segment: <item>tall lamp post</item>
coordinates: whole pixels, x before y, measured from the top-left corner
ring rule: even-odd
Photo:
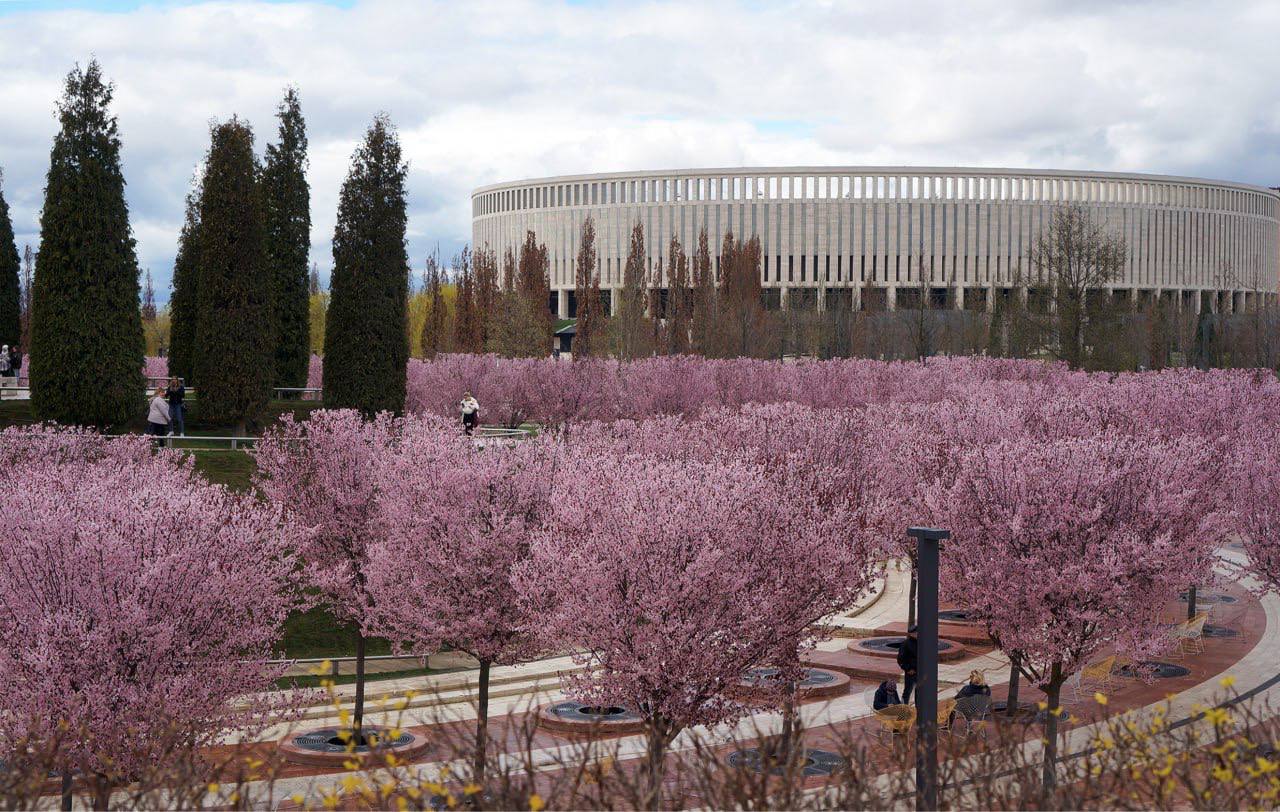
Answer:
[[[916,620],[918,640],[918,655],[916,684],[917,728],[916,767],[916,810],[938,810],[937,696],[938,676],[938,630],[939,554],[940,542],[950,538],[950,531],[936,528],[910,527],[907,532],[917,543],[917,565],[918,575]]]

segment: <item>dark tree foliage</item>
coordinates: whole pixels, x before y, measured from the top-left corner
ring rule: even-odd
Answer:
[[[478,313],[476,298],[476,283],[473,266],[454,267],[456,291],[454,331],[455,347],[459,352],[476,353],[484,351],[484,329]]]
[[[387,116],[377,116],[353,158],[351,168],[342,186],[333,242],[334,264],[330,288],[331,295],[325,335],[324,372],[324,401],[327,408],[356,408],[369,415],[382,411],[403,412],[408,354],[407,315],[409,267],[406,245],[407,222],[405,188],[407,173],[398,137]]]
[[[704,225],[700,230],[698,238],[698,245],[692,259],[692,347],[695,352],[709,356],[713,354],[714,346],[714,331],[718,308],[718,293],[713,271],[707,230]]]
[[[22,323],[20,277],[20,262],[15,240],[9,209],[3,195],[3,173],[0,171],[0,344],[14,345],[20,343],[22,335]]]
[[[125,198],[117,121],[108,109],[114,93],[95,60],[82,70],[78,66],[69,73],[58,109],[60,129],[52,145],[34,284],[29,371],[32,389],[32,411],[37,419],[100,426],[120,425],[137,415],[143,405],[142,369],[145,346],[139,307],[139,273]]]
[[[240,432],[265,409],[271,393],[273,358],[271,314],[271,277],[266,273],[262,226],[262,196],[257,163],[253,153],[253,133],[245,123],[235,118],[213,128],[200,203],[198,283],[195,373],[202,419],[233,424]]]
[[[289,87],[278,109],[279,143],[268,145],[262,175],[266,263],[274,284],[273,295],[275,338],[275,385],[283,387],[306,386],[310,352],[308,259],[310,242],[309,188],[305,174],[307,166],[307,135],[296,88]]]
[[[187,196],[184,223],[179,236],[178,247],[173,267],[172,290],[169,306],[170,318],[170,345],[168,361],[169,373],[190,383],[194,381],[197,327],[200,238],[200,188],[198,179]]]

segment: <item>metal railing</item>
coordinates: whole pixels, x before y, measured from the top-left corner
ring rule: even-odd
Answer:
[[[354,663],[358,659],[353,656],[333,657],[276,659],[266,661],[268,665],[279,665],[296,666],[329,664],[328,675],[334,678],[341,676],[341,664],[346,663]],[[397,660],[416,661],[422,669],[428,668],[428,654],[414,654],[396,655],[368,655],[364,658],[366,662]],[[315,674],[315,670],[308,670],[307,674]]]

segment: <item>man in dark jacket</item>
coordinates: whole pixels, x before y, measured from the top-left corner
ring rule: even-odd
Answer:
[[[897,656],[897,663],[904,673],[904,688],[902,694],[902,701],[910,704],[917,677],[918,652],[917,628],[913,625],[908,629],[906,638],[899,648]]]

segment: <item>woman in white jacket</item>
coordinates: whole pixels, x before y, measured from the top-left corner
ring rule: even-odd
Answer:
[[[148,417],[147,435],[162,437],[167,435],[169,430],[170,418],[169,406],[166,397],[166,391],[164,387],[156,388],[155,394],[150,402]]]
[[[470,392],[464,392],[463,397],[459,404],[464,430],[468,436],[472,435],[478,423],[480,407],[477,400],[472,396]]]

